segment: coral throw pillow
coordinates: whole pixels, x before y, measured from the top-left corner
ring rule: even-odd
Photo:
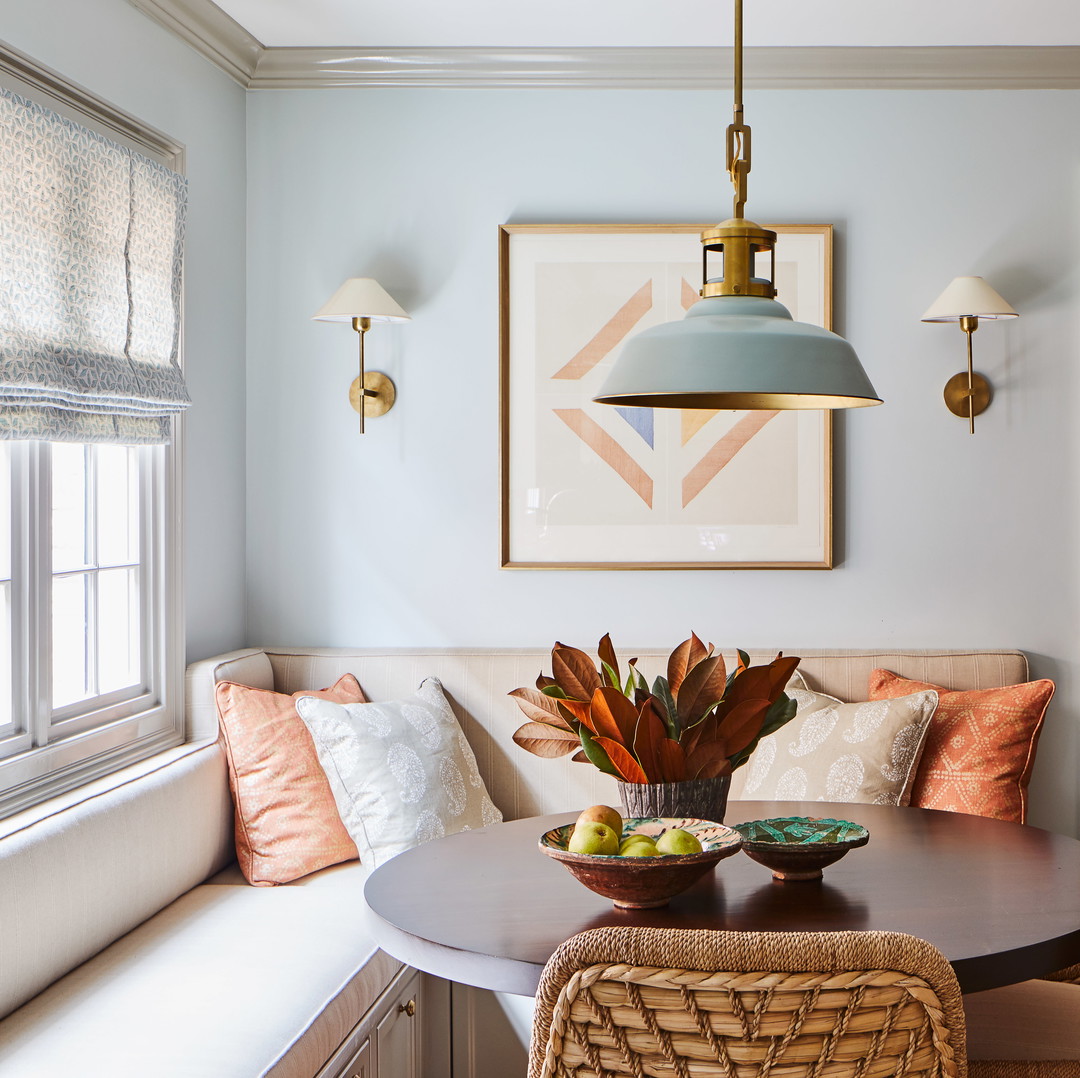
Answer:
[[[911,805],[947,810],[1024,823],[1027,811],[1027,788],[1035,759],[1038,737],[1056,685],[1047,679],[1010,686],[980,690],[952,691],[932,684],[906,679],[880,668],[870,674],[869,694],[872,699],[888,699],[931,688],[939,693],[939,706],[929,728],[912,792]]]
[[[343,703],[362,702],[366,699],[354,675],[346,674],[327,690],[298,692],[292,696],[223,681],[215,687],[220,731],[228,761],[229,780],[235,809],[235,841],[238,863],[248,883],[263,886],[285,883],[330,865],[358,858],[358,852],[338,813],[332,791],[322,769],[309,731],[296,712],[295,699],[307,695]]]

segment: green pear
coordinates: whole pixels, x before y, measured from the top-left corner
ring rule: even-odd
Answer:
[[[619,848],[619,839],[615,832],[605,824],[595,821],[586,821],[576,825],[568,844],[569,852],[591,855],[616,856]]]
[[[655,843],[649,836],[633,834],[623,841],[619,848],[619,855],[631,857],[655,857],[660,855]]]
[[[702,852],[703,848],[700,842],[694,835],[683,829],[676,829],[668,830],[656,840],[657,849],[663,855],[688,855]]]

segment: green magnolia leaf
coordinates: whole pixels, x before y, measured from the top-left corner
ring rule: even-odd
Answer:
[[[629,697],[630,692],[623,692],[623,688],[619,681],[619,671],[613,668],[604,661],[600,665],[600,670],[604,675],[604,684],[613,689],[618,689],[624,696]]]
[[[590,762],[601,771],[618,777],[618,773],[607,754],[601,746],[597,745],[590,732],[582,724],[579,728],[579,734],[583,751]]]
[[[653,682],[652,693],[661,703],[662,716],[669,736],[672,740],[678,741],[680,737],[681,727],[675,702],[673,698],[668,680],[662,676],[658,676]]]
[[[564,690],[555,683],[546,686],[540,690],[543,694],[558,699],[571,699]]]

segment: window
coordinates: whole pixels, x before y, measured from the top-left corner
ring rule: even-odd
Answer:
[[[37,277],[13,270],[19,256],[0,258],[0,411],[15,404],[44,417],[42,429],[28,436],[17,429],[0,440],[0,816],[86,782],[183,740],[182,687],[183,661],[179,579],[179,402],[162,407],[125,387],[103,405],[100,391],[71,419],[66,383],[45,403],[22,407],[27,382],[13,377],[30,330],[39,335],[46,363],[64,362],[69,340],[49,335],[75,308],[81,334],[92,324],[91,362],[106,361],[109,326],[120,324],[120,367],[143,371],[137,385],[184,392],[177,359],[179,327],[178,239],[139,249],[138,212],[173,197],[175,170],[183,161],[179,146],[0,46],[0,86],[77,123],[103,159],[119,159],[118,202],[124,207],[130,171],[132,224],[108,222],[124,241],[101,254],[103,269],[95,279],[83,249],[78,269],[92,287],[57,279],[64,258],[51,256],[67,236],[53,232],[45,239],[52,260]],[[106,281],[100,294],[125,297],[126,311],[93,310],[96,280]],[[88,201],[51,173],[48,185],[67,206]],[[48,300],[66,288],[79,296],[53,319]],[[147,292],[147,280],[156,273],[172,291]],[[100,232],[77,221],[60,232],[92,232],[98,245]],[[171,430],[172,444],[135,444],[156,442]],[[19,280],[5,291],[4,273]],[[18,221],[14,232],[33,230]],[[182,235],[182,204],[176,214]]]

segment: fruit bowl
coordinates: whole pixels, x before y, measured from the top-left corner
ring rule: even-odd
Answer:
[[[816,880],[822,877],[824,868],[836,862],[850,850],[865,845],[870,837],[867,829],[853,822],[828,818],[789,817],[757,820],[735,825],[735,829],[742,837],[742,850],[753,860],[771,869],[775,878],[783,880]]]
[[[616,907],[635,909],[659,908],[687,889],[723,859],[737,853],[741,844],[740,836],[732,829],[721,824],[700,819],[647,817],[625,819],[622,834],[623,839],[634,832],[657,838],[667,830],[682,829],[694,835],[702,845],[702,852],[693,854],[640,857],[611,856],[571,853],[567,848],[575,823],[548,830],[539,840],[540,849],[548,856],[563,864],[576,879],[592,891],[612,900]]]

